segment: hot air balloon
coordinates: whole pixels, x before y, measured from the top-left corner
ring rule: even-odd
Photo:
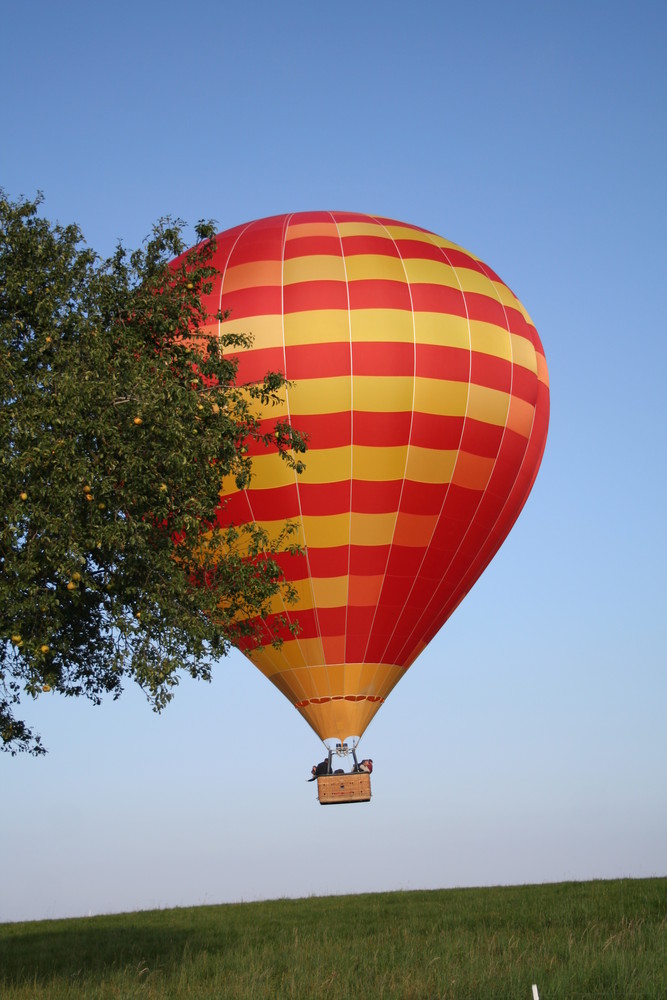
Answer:
[[[549,409],[548,373],[541,341],[525,309],[501,279],[475,255],[425,229],[383,217],[341,212],[306,212],[261,219],[218,234],[213,264],[219,272],[207,304],[211,315],[229,311],[220,329],[253,335],[253,347],[240,355],[239,381],[252,381],[268,370],[282,371],[290,382],[280,414],[267,410],[266,421],[285,418],[309,437],[305,472],[299,476],[258,445],[253,464],[252,487],[240,492],[233,482],[223,484],[220,523],[258,522],[270,532],[288,520],[298,523],[302,555],[277,557],[299,596],[295,605],[273,609],[298,625],[298,635],[286,631],[282,647],[243,650],[264,675],[283,693],[327,746],[355,746],[389,693],[457,607],[498,550],[516,520],[532,488],[545,447]]]

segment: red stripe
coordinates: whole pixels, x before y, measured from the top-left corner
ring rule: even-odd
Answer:
[[[366,376],[411,376],[414,370],[415,350],[412,343],[390,342],[355,342],[352,347],[353,357],[353,370],[355,375]]]
[[[470,377],[471,384],[492,388],[500,391],[509,392],[512,380],[512,365],[510,361],[492,355],[475,352],[471,352],[470,357],[471,366]]]
[[[308,447],[313,450],[348,446],[351,442],[352,420],[354,415],[348,410],[326,414],[314,414],[291,417],[291,423],[295,429],[308,436]],[[303,458],[307,461],[307,453]],[[355,414],[354,419],[356,424],[357,418]]]
[[[448,484],[440,483],[423,483],[410,480],[405,480],[403,484],[403,490],[400,502],[400,511],[409,514],[433,515],[439,513]]]
[[[350,309],[396,309],[411,310],[411,303],[408,283],[384,279],[363,279],[349,282]]]
[[[419,226],[404,223],[397,220],[386,217],[362,216],[360,221],[371,221],[387,227],[395,227],[406,228],[429,235],[434,235],[427,230]]]
[[[404,445],[409,439],[412,416],[411,411],[388,412],[390,413],[359,411],[354,410],[352,414],[354,439],[355,443],[364,446],[372,446],[387,447]]]
[[[298,237],[288,238],[285,245],[285,260],[308,256],[312,257],[321,255],[341,257],[340,239],[335,235],[327,236],[321,235],[319,236]]]
[[[345,656],[347,662],[364,662],[368,637],[374,622],[375,608],[370,606],[350,606],[347,611]]]
[[[411,443],[418,447],[433,448],[444,450],[456,450],[459,446],[464,424],[464,417],[445,416],[415,412],[413,416]]]
[[[285,552],[273,553],[271,557],[282,569],[287,579],[295,582],[301,580],[309,578],[309,572],[308,563],[305,554],[292,554]]]
[[[398,609],[400,613],[406,605],[413,581],[403,576],[397,576],[393,574],[387,574],[384,579],[378,606],[384,608],[390,607]],[[425,592],[426,600],[432,593],[432,585],[429,581],[425,586]]]
[[[226,497],[219,516],[220,523],[242,523],[250,517],[260,521],[297,519],[301,513],[305,516],[332,516],[349,513],[374,514],[401,512],[422,515],[439,513],[449,484],[423,483],[410,480],[368,481],[359,479],[345,480],[321,484],[298,483],[298,488],[294,485],[264,489],[251,489]]]
[[[239,491],[225,498],[216,511],[216,518],[221,527],[224,527],[231,524],[243,524],[253,517],[248,504],[248,500],[244,493]]]
[[[347,284],[343,281],[320,280],[296,283],[284,286],[284,295],[283,310],[286,315],[296,312],[302,312],[322,310],[347,310],[348,306],[347,293]]]
[[[538,353],[544,354],[544,352],[535,327],[525,319],[524,315],[517,309],[507,307],[508,326],[511,332],[515,334],[523,337],[533,344]]]
[[[228,267],[257,262],[282,259],[283,229],[283,223],[284,217],[279,216],[266,220],[259,220],[250,224],[235,243],[228,263]],[[239,226],[235,233],[244,228]]]
[[[291,214],[290,216],[284,216],[283,218],[289,218],[289,223],[290,227],[306,224],[324,224],[330,226],[334,224],[334,218],[340,218],[348,213],[332,213],[328,211],[305,211]]]
[[[433,378],[443,380],[468,382],[470,371],[470,352],[459,348],[445,347],[429,344],[417,344],[417,364],[416,373],[418,377]]]
[[[543,387],[538,404],[536,420],[520,471],[503,507],[501,515],[493,527],[493,532],[464,571],[453,592],[451,600],[453,606],[462,599],[495,554],[517,518],[531,489],[537,473],[544,448],[548,423],[549,407],[549,396],[547,388]],[[434,630],[430,628],[424,637],[427,642]]]
[[[471,419],[466,419],[463,434],[459,450],[472,454],[492,458],[497,455],[505,427],[485,423]]]
[[[315,414],[295,416],[291,417],[291,423],[294,428],[306,436],[309,450],[316,450],[349,446],[351,442],[351,427],[352,415],[348,409],[328,414]],[[262,431],[264,432],[264,422],[262,422]],[[302,456],[305,462],[307,456]]]
[[[257,490],[251,489],[247,491],[247,501],[251,509],[253,519],[259,521],[268,521],[276,519],[292,520],[299,517],[299,502],[296,485],[291,485],[264,490]]]
[[[504,431],[504,426],[485,423],[469,418],[444,416],[406,411],[391,413],[377,413],[354,411],[343,411],[338,413],[305,415],[292,418],[291,422],[295,429],[308,435],[308,450],[313,451],[350,446],[354,432],[354,444],[365,447],[398,447],[406,445],[437,450],[460,450],[484,457],[495,457]],[[247,441],[250,456],[266,454],[266,447],[261,442]],[[261,422],[260,434],[271,434],[275,424],[275,417]],[[307,464],[308,458],[307,451],[303,458]]]
[[[512,387],[512,395],[524,400],[532,404],[536,401],[538,389],[538,380],[536,374],[526,369],[519,365],[514,365]]]
[[[469,523],[473,513],[482,495],[482,492],[453,484],[449,485],[442,515],[437,527],[445,520],[450,519],[454,522],[460,522]]]
[[[352,371],[358,376],[389,377],[411,376],[413,372],[419,377],[475,384],[508,392],[511,384],[513,394],[530,402],[534,402],[536,390],[536,375],[520,366],[515,366],[513,376],[511,363],[503,358],[456,348],[417,344],[415,369],[415,349],[411,343],[375,342],[352,344]],[[350,345],[347,341],[290,346],[284,350],[280,347],[254,349],[233,355],[239,362],[238,382],[260,381],[267,371],[282,371],[289,380],[299,381],[314,378],[330,378],[350,375]]]
[[[416,283],[411,285],[413,305],[415,312],[432,312],[465,317],[466,311],[463,295],[459,289],[443,285]]]
[[[348,571],[348,564],[349,546],[344,545],[328,548],[309,548],[308,555],[312,577],[333,577],[346,575]]]
[[[341,635],[345,632],[346,624],[346,607],[336,607],[334,608],[318,608],[317,613],[317,623],[319,628],[315,627],[314,616],[311,612],[306,612],[306,618],[302,628],[304,637],[311,638],[318,635],[329,636]],[[299,624],[301,625],[301,614],[299,614]]]
[[[298,381],[314,378],[336,377],[350,374],[350,342],[333,342],[298,345],[286,347],[286,377],[290,380]]]
[[[226,266],[228,257],[241,232],[246,227],[242,226],[238,226],[224,232],[215,237],[216,248],[212,258],[212,264],[219,272],[223,272]]]
[[[352,493],[351,508],[355,513],[378,514],[395,512],[398,508],[403,480],[385,481],[367,481],[356,479],[352,483]],[[347,505],[349,509],[350,500],[348,495]]]
[[[478,269],[492,281],[501,284],[511,292],[511,289],[507,286],[493,269],[483,262],[478,262]]]
[[[441,248],[435,244],[407,238],[396,240],[396,245],[401,258],[408,260],[434,260],[453,267],[462,267],[484,273],[482,267],[471,257],[462,250],[454,248]]]
[[[302,512],[304,516],[327,516],[350,512],[350,483],[348,479],[334,483],[320,484],[299,484],[299,494]]]
[[[393,545],[388,555],[387,572],[413,579],[417,573],[424,557],[424,550],[421,548]]]
[[[465,296],[470,318],[476,320],[493,324],[506,329],[508,325],[508,320],[503,306],[498,300],[494,299],[487,295],[473,292],[466,292]]]
[[[351,545],[350,550],[350,574],[355,575],[377,575],[384,573],[390,546],[386,545],[380,546],[367,546]]]
[[[261,382],[268,371],[285,373],[285,362],[282,348],[276,346],[275,348],[255,349],[234,355],[238,362],[237,384],[241,385],[251,382]]]
[[[246,288],[225,292],[223,286],[223,293],[221,307],[223,312],[230,311],[232,320],[237,320],[260,315],[280,315],[282,310],[282,291],[280,286],[254,286]]]
[[[364,213],[344,212],[333,212],[332,214],[337,224],[348,223],[361,223],[367,225],[378,225],[383,223],[392,224],[391,220],[379,219],[373,216]],[[400,223],[393,223],[395,225]]]
[[[389,236],[382,235],[382,231],[378,226],[378,235],[347,235],[342,237],[343,252],[346,257],[361,255],[386,256],[397,260],[398,256],[394,242]]]
[[[490,270],[460,248],[443,248],[443,253],[447,261],[452,267],[473,270],[488,276]],[[499,280],[493,272],[490,272],[494,279]]]

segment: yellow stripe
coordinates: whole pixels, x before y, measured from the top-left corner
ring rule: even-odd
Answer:
[[[249,657],[268,678],[285,670],[306,667],[310,663],[316,664],[324,660],[322,644],[319,638],[306,639],[302,638],[284,642],[278,650],[269,645],[260,651],[252,653]]]
[[[339,376],[337,377],[301,380],[292,387],[289,392],[290,411],[295,415],[322,414],[350,411],[352,399],[351,394],[352,390],[350,376]]]
[[[307,453],[307,469],[299,478],[304,484],[338,482],[353,478],[365,481],[389,481],[403,478],[407,452],[407,445],[394,447],[372,447],[357,445],[330,449],[312,450]],[[253,469],[258,460],[253,461]]]
[[[549,386],[549,376],[545,358],[543,354],[536,352],[538,379],[545,384],[548,389]]]
[[[471,349],[475,352],[501,358],[508,361],[513,360],[512,354],[511,335],[503,328],[482,321],[472,320],[470,326]]]
[[[497,294],[497,297],[504,306],[513,309],[517,309],[519,304],[518,300],[510,288],[501,281],[495,281],[491,283]]]
[[[468,383],[418,377],[402,376],[379,378],[372,376],[353,376],[353,397],[348,375],[333,378],[302,380],[291,389],[289,395],[291,412],[295,415],[338,413],[349,410],[353,401],[354,409],[364,412],[408,412],[412,410],[412,391],[414,382],[415,396],[414,411],[443,416],[461,416],[465,414],[468,395]],[[504,418],[499,415],[508,410],[508,393],[473,385],[475,418],[494,424],[504,424]]]
[[[303,237],[322,236],[338,236],[336,225],[332,219],[323,221],[306,223],[290,223],[286,233],[286,242]]]
[[[534,324],[528,312],[519,299],[515,299],[515,306],[521,313],[525,319],[529,326],[534,328]]]
[[[454,450],[442,450],[411,447],[409,453],[405,479],[409,481],[434,484],[444,484],[450,482],[458,453]]]
[[[429,233],[427,241],[431,243],[435,246],[439,247],[445,250],[455,250],[465,254],[473,260],[479,262],[480,259],[456,243],[435,234]]]
[[[470,336],[468,320],[464,317],[460,317],[436,312],[415,312],[414,318],[417,343],[440,346],[453,347],[469,350],[470,346]]]
[[[196,342],[206,343],[209,340],[217,340],[219,336],[219,321],[216,321],[203,324],[199,327],[190,339]]]
[[[345,514],[326,517],[303,517],[306,544],[316,548],[333,547],[347,544],[372,546],[389,544],[392,538],[396,519],[396,514]]]
[[[338,577],[320,578],[311,578],[312,590],[312,594],[315,606],[321,608],[329,608],[346,606],[348,594],[348,576],[336,576]]]
[[[344,512],[340,514],[321,516],[306,516],[301,519],[301,528],[292,539],[296,544],[313,548],[326,548],[351,545],[366,546],[383,546],[391,543],[396,529],[396,541],[402,545],[420,547],[427,543],[437,519],[437,515],[398,514],[394,513],[373,514]],[[274,538],[285,521],[258,521],[258,525],[265,530]]]
[[[351,336],[354,342],[414,342],[414,331],[411,312],[407,310],[385,309],[359,310],[315,310],[286,314],[284,318],[285,328],[285,340],[288,345],[295,345],[318,343],[349,342]],[[442,326],[443,318],[441,314],[432,314]],[[436,334],[434,342],[439,342]]]
[[[474,459],[478,457],[463,452],[416,447],[374,448],[356,445],[352,447],[314,450],[307,453],[306,469],[297,481],[305,485],[322,485],[349,481],[351,477],[360,482],[389,482],[399,480],[429,484],[446,484],[450,482],[459,456]],[[276,455],[262,455],[253,460],[253,477],[251,486],[252,490],[268,490],[294,484],[294,475]],[[512,397],[512,410],[523,426],[530,415],[531,423],[534,406]],[[227,477],[223,483],[222,496],[234,495],[237,491],[232,477]],[[526,414],[519,418],[519,411]]]
[[[354,478],[365,481],[375,481],[382,482],[403,479],[408,449],[407,444],[403,446],[385,447],[374,447],[355,445],[352,449],[352,470]]]
[[[504,303],[513,305],[514,298],[505,285],[499,285],[491,280],[484,274],[474,269],[463,267],[457,264],[455,269],[464,292],[468,293],[484,295],[496,302],[510,299]]]
[[[324,548],[350,545],[351,534],[350,513],[322,517],[308,517],[302,518],[301,527],[297,544],[314,548]],[[382,523],[382,519],[387,522],[388,515],[381,515],[380,520],[370,515],[366,515],[366,520],[376,522],[372,525],[373,537],[373,542],[366,538],[354,544],[388,544],[391,540],[395,515],[391,515],[391,526]],[[257,524],[273,536],[281,522],[275,521],[261,521]]]
[[[391,343],[414,342],[414,326],[411,312],[407,310],[374,309],[372,310],[353,310],[350,313],[351,333],[353,342],[384,342]]]
[[[354,574],[349,577],[348,588],[348,605],[358,607],[374,607],[377,605],[385,578],[384,574],[368,576],[362,576]]]
[[[457,485],[473,490],[482,491],[486,488],[494,466],[495,459],[461,452],[458,457],[452,481]]]
[[[300,481],[306,484],[322,484],[345,481],[350,479],[351,471],[352,451],[351,447],[336,448],[319,450],[311,450],[308,454],[308,459],[306,470],[300,477]]]
[[[289,313],[284,315],[285,343],[290,346],[319,343],[349,342],[349,316],[347,310],[311,310],[302,312]]]
[[[353,404],[355,410],[366,412],[381,412],[385,411],[398,412],[413,411],[413,390],[414,380],[411,376],[379,378],[372,376],[353,376]]]
[[[386,232],[384,226],[372,221],[366,222],[340,222],[337,227],[341,236],[372,236],[378,238],[386,237]]]
[[[278,596],[271,601],[270,613],[280,613],[286,610],[295,618],[301,612],[317,608],[334,608],[348,605],[355,606],[375,607],[384,581],[384,575],[364,576],[355,575],[351,577],[345,576],[313,578],[309,581],[299,581],[293,585],[299,594],[295,603],[285,606]]]
[[[296,474],[277,454],[265,454],[252,458],[252,474],[251,489],[267,489],[284,487],[295,483]]]
[[[438,520],[438,514],[421,515],[399,512],[396,523],[396,527],[393,540],[396,545],[422,548],[427,546],[431,539]]]
[[[282,260],[257,260],[228,268],[225,272],[223,278],[223,302],[225,293],[254,286],[273,286],[280,285],[282,280]]]
[[[362,280],[389,280],[406,283],[406,275],[400,259],[394,256],[370,255],[354,255],[346,258],[346,266],[348,281],[352,282]]]
[[[505,328],[481,321],[435,312],[418,312],[413,315],[409,310],[363,310],[316,310],[285,314],[284,333],[286,346],[292,346],[334,343],[348,343],[351,335],[353,342],[403,342],[470,349],[472,336],[472,349],[509,360],[508,335],[512,338],[514,361],[531,370],[537,370],[529,358],[535,354],[530,339],[514,334],[509,335]],[[236,320],[232,317],[220,324],[221,332],[250,333],[253,337],[253,347],[257,349],[283,346],[283,321],[281,315],[262,315]],[[217,335],[217,326],[204,329],[205,334]]]
[[[404,260],[410,283],[424,283],[442,285],[453,288],[460,289],[465,293],[481,294],[510,307],[517,308],[518,301],[509,288],[502,282],[493,280],[475,269],[463,267],[459,264],[452,266],[445,259],[438,261],[427,259],[416,258]]]
[[[289,259],[284,262],[283,282],[285,286],[300,282],[323,281],[345,281],[345,270],[341,256],[317,254]]]
[[[510,335],[512,350],[512,359],[514,363],[536,374],[538,370],[538,364],[535,349],[531,341],[524,337],[513,334]]]
[[[410,284],[431,284],[445,286],[459,290],[460,285],[454,270],[444,259],[440,261],[420,258],[407,258],[404,262]]]
[[[387,225],[386,230],[394,240],[414,240],[445,248],[461,250],[462,248],[456,244],[443,238],[438,237],[434,234],[417,230],[410,227],[399,225]]]
[[[467,416],[472,419],[500,426],[505,425],[509,408],[510,397],[508,393],[473,384],[470,388],[470,396]]]
[[[422,378],[415,378],[415,394],[414,411],[422,413],[445,416],[461,416],[465,415],[468,396],[468,383]]]
[[[267,604],[267,614],[281,614],[286,612],[293,616],[297,616],[299,612],[313,608],[313,593],[309,580],[302,580],[291,583],[297,594],[297,598],[295,602],[286,604],[279,595],[275,595]],[[316,600],[315,606],[325,606],[319,604]],[[345,599],[342,600],[341,605],[345,605]]]
[[[507,428],[519,434],[524,437],[529,438],[533,426],[535,411],[535,407],[529,403],[515,396],[512,396],[507,421]]]
[[[221,333],[234,333],[251,335],[253,339],[252,349],[270,348],[278,346],[282,347],[283,342],[282,325],[282,318],[279,314],[259,315],[235,320],[233,314],[219,325]],[[238,349],[227,349],[225,353],[237,353]]]

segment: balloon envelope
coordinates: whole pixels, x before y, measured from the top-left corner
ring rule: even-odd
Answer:
[[[255,520],[271,531],[288,519],[298,523],[303,555],[278,557],[298,592],[298,604],[274,609],[299,625],[298,636],[286,632],[283,647],[244,651],[291,702],[324,741],[360,736],[397,682],[469,591],[510,531],[532,487],[545,446],[549,408],[548,376],[542,345],[526,310],[500,278],[474,255],[429,231],[389,219],[342,212],[312,212],[264,218],[219,234],[213,262],[219,273],[208,303],[211,315],[230,310],[222,329],[254,335],[253,348],[240,355],[239,381],[259,380],[267,370],[282,371],[291,383],[279,412],[267,410],[266,421],[287,417],[310,437],[305,472],[299,477],[274,454],[256,448],[252,487],[242,492],[226,483],[219,518],[224,524]]]

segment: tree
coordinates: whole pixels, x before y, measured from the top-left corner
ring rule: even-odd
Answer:
[[[252,470],[247,444],[259,440],[301,471],[295,452],[304,451],[304,440],[284,421],[261,421],[259,409],[279,400],[284,378],[269,371],[261,383],[241,387],[230,352],[250,345],[244,335],[218,335],[216,317],[207,316],[201,298],[211,287],[212,225],[197,226],[198,245],[178,263],[169,265],[185,248],[180,221],[161,220],[142,249],[129,254],[121,245],[110,260],[102,260],[84,244],[78,226],[52,224],[38,214],[41,199],[12,202],[0,190],[0,456],[0,732],[3,750],[45,752],[40,738],[14,713],[22,698],[50,691],[99,701],[106,694],[118,697],[127,678],[139,683],[157,711],[171,699],[181,669],[197,678],[210,679],[212,663],[242,634],[251,633],[255,642],[279,641],[276,634],[256,635],[247,620],[265,615],[274,596],[292,597],[273,554],[290,546],[291,525],[271,540],[255,524],[240,528],[220,526],[215,516],[223,476],[234,476],[240,488],[249,482]]]

